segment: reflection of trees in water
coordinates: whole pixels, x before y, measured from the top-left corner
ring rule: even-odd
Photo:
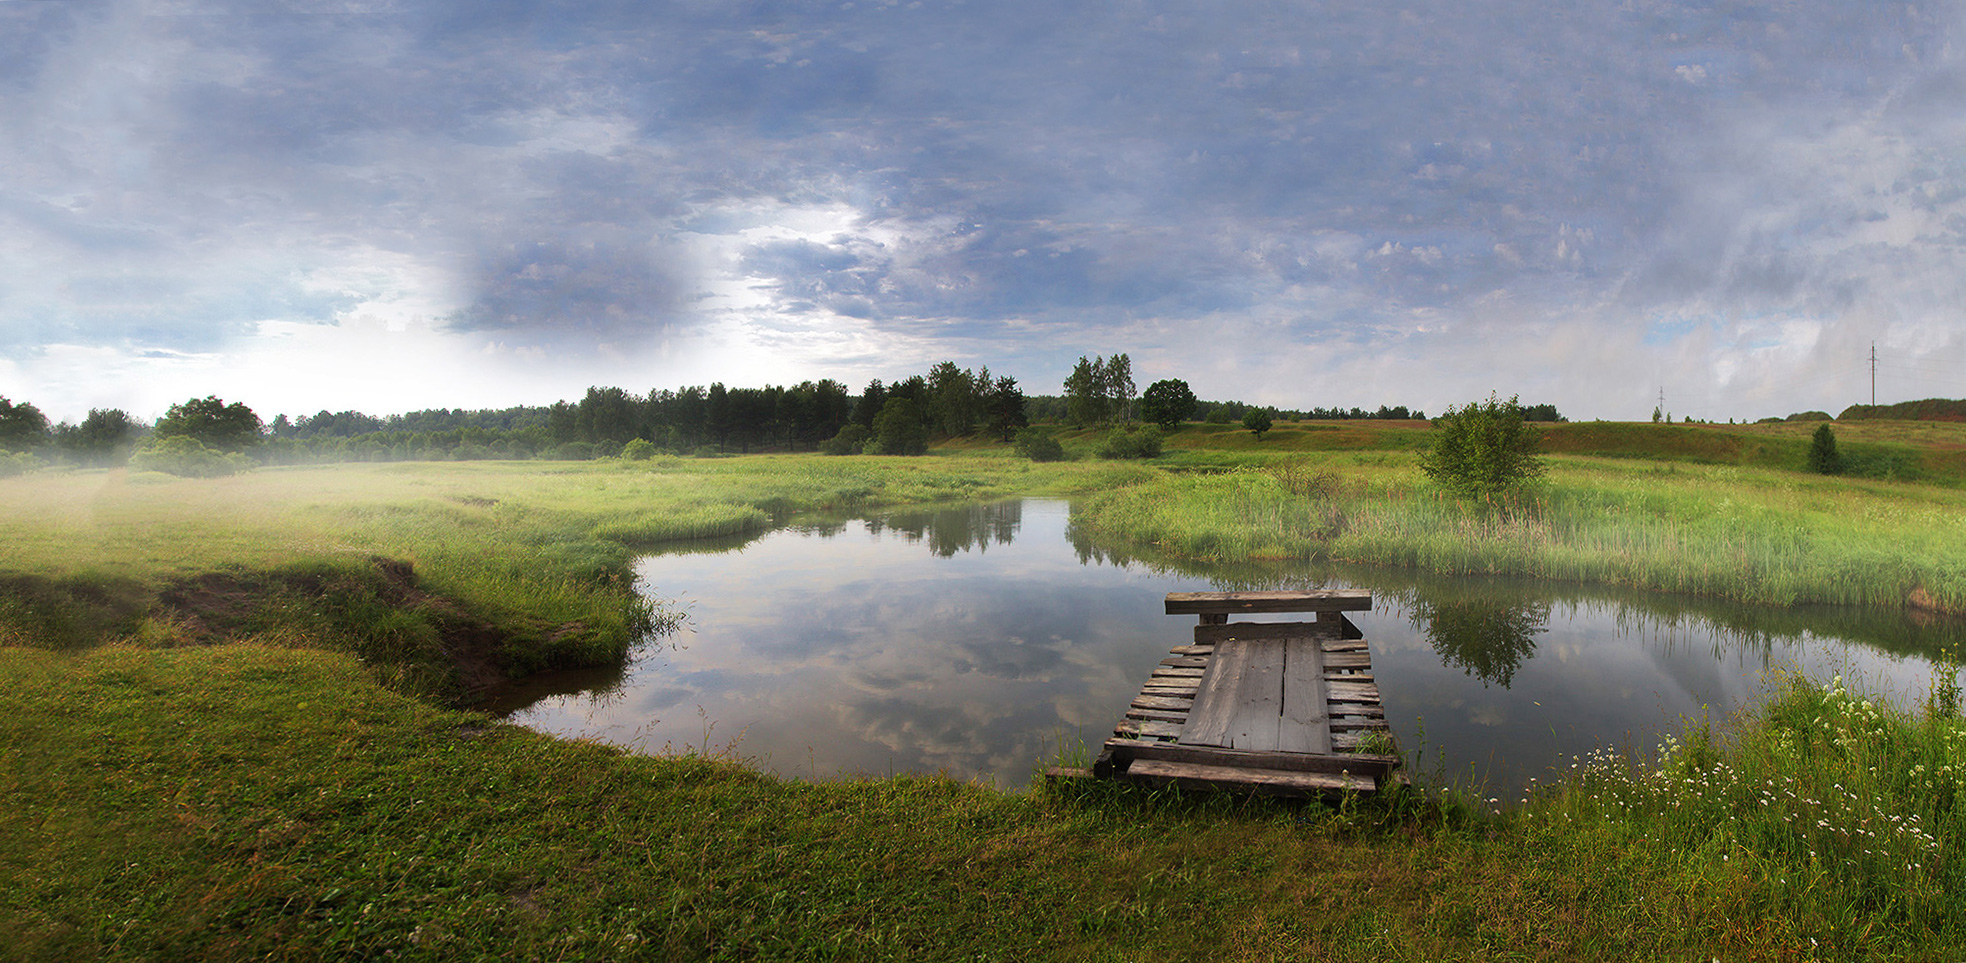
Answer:
[[[891,531],[900,533],[911,542],[927,541],[930,551],[938,557],[951,557],[959,552],[984,551],[993,543],[1007,544],[1013,541],[1021,525],[1023,501],[1017,500],[990,504],[970,505],[924,511],[898,513],[870,518],[866,522],[869,531],[875,534]]]
[[[1483,681],[1509,688],[1515,668],[1535,652],[1538,636],[1547,630],[1551,607],[1548,601],[1525,601],[1514,604],[1499,603],[1491,597],[1472,595],[1456,598],[1420,597],[1409,610],[1415,627],[1423,631],[1432,647],[1447,665],[1456,665]]]

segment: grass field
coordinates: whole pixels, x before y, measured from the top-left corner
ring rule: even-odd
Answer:
[[[489,678],[614,659],[665,614],[637,601],[625,579],[632,552],[654,540],[756,531],[795,515],[1027,494],[1074,495],[1084,524],[1174,558],[1330,557],[1444,572],[1515,572],[1778,603],[1805,598],[1957,610],[1966,541],[1960,492],[1945,455],[1962,435],[1867,422],[1847,442],[1913,449],[1923,481],[1821,478],[1774,466],[1807,426],[1624,426],[1559,456],[1541,489],[1498,505],[1441,500],[1414,471],[1419,425],[1284,425],[1258,441],[1249,432],[1176,431],[1158,462],[1029,464],[995,449],[942,452],[923,459],[793,456],[619,462],[352,465],[272,470],[205,482],[107,472],[47,472],[0,481],[0,958],[29,960],[322,959],[1944,959],[1966,954],[1966,877],[1959,798],[1966,757],[1957,690],[1941,685],[1923,707],[1871,703],[1827,680],[1802,680],[1737,719],[1690,722],[1664,751],[1606,752],[1523,800],[1489,802],[1420,772],[1428,791],[1310,807],[1099,786],[1043,786],[1021,796],[919,776],[805,785],[765,777],[728,758],[646,757],[542,736],[451,707]]]
[[[76,653],[0,649],[0,915],[8,958],[29,960],[594,959],[1333,959],[1935,959],[1962,947],[1958,792],[1961,725],[1955,715],[1897,715],[1834,690],[1801,685],[1738,728],[1700,735],[1638,771],[1617,757],[1590,762],[1579,777],[1498,816],[1465,801],[1405,797],[1331,808],[1087,786],[1042,787],[1023,796],[921,776],[828,783],[779,782],[721,758],[635,756],[592,744],[560,741],[374,687],[359,664],[338,653],[236,645],[159,651],[113,646]]]

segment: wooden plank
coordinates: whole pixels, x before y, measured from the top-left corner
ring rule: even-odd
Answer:
[[[1181,710],[1185,711],[1191,708],[1193,702],[1192,698],[1184,698],[1144,695],[1135,698],[1132,703],[1132,707],[1148,709]]]
[[[1131,707],[1124,712],[1124,717],[1129,719],[1159,721],[1179,724],[1185,722],[1189,713],[1185,711],[1176,711],[1135,707]]]
[[[1217,625],[1197,625],[1194,630],[1195,643],[1216,643],[1297,637],[1310,638],[1328,638],[1336,640],[1336,632],[1330,627],[1311,622],[1260,623],[1245,622]]]
[[[1167,782],[1218,788],[1244,789],[1279,795],[1316,794],[1350,791],[1371,792],[1378,788],[1377,780],[1371,777],[1337,773],[1300,772],[1208,766],[1176,762],[1138,761],[1126,770],[1125,777],[1130,780],[1160,783]]]
[[[1133,740],[1112,739],[1106,742],[1102,754],[1110,759],[1115,768],[1124,769],[1137,760],[1156,760],[1244,768],[1315,772],[1349,772],[1365,774],[1383,773],[1401,765],[1399,756],[1345,753],[1311,754],[1280,752],[1263,752],[1191,745],[1183,743],[1146,743]]]
[[[1351,652],[1368,652],[1368,645],[1364,640],[1348,639],[1328,640],[1323,643],[1323,648],[1326,653]]]
[[[1371,661],[1369,653],[1362,651],[1349,651],[1337,652],[1325,647],[1324,665],[1329,669],[1370,669]]]
[[[1165,599],[1165,614],[1222,614],[1268,612],[1333,611],[1371,611],[1370,591],[1358,589],[1326,589],[1304,591],[1205,592],[1169,593]]]
[[[1279,705],[1280,715],[1276,746],[1281,751],[1308,753],[1328,753],[1330,749],[1328,714],[1321,648],[1315,639],[1289,639],[1282,642],[1284,657]]]
[[[1185,697],[1192,699],[1198,690],[1197,680],[1170,680],[1167,684],[1150,680],[1142,689],[1140,694],[1148,696]]]
[[[1149,678],[1173,679],[1182,678],[1189,678],[1200,679],[1206,668],[1191,668],[1157,667]]]
[[[1212,659],[1207,674],[1201,680],[1183,737],[1184,741],[1220,745],[1226,740],[1228,721],[1233,712],[1241,673],[1248,660],[1250,646],[1232,646],[1219,651]]]
[[[1388,730],[1388,724],[1383,720],[1343,720],[1334,718],[1330,726],[1334,741],[1339,733]]]
[[[1185,668],[1205,668],[1208,662],[1208,657],[1194,656],[1171,656],[1158,663],[1162,666]]]
[[[1182,742],[1262,750],[1276,750],[1281,714],[1285,644],[1280,640],[1266,640],[1238,645],[1218,655],[1210,673],[1224,669],[1220,688],[1200,692]],[[1236,670],[1232,678],[1226,670],[1233,666]],[[1203,716],[1205,703],[1210,714]],[[1211,690],[1217,697],[1210,701]]]
[[[1326,684],[1330,700],[1336,702],[1380,702],[1380,693],[1375,683],[1347,682],[1334,681]]]
[[[1147,720],[1124,720],[1115,727],[1115,735],[1130,736],[1174,738],[1179,736],[1183,726],[1178,724]]]
[[[1213,653],[1215,646],[1211,644],[1197,644],[1193,645],[1175,645],[1170,652],[1177,655],[1194,655],[1205,656]]]

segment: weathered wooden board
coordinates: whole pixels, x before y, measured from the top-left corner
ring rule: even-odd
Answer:
[[[1149,709],[1181,710],[1186,711],[1192,707],[1193,702],[1192,698],[1184,698],[1150,695],[1144,694],[1135,698],[1132,703],[1133,707]]]
[[[1154,737],[1172,739],[1179,736],[1183,725],[1164,722],[1140,720],[1125,720],[1115,726],[1115,735],[1145,737]]]
[[[1252,644],[1225,647],[1212,657],[1208,673],[1203,677],[1182,738],[1187,743],[1223,746],[1230,745],[1229,727],[1242,697],[1242,682],[1261,645]]]
[[[1380,693],[1375,683],[1363,683],[1344,681],[1333,681],[1326,684],[1329,699],[1334,702],[1363,702],[1376,703],[1380,702]]]
[[[1332,623],[1300,622],[1260,623],[1233,623],[1197,625],[1194,630],[1195,643],[1221,645],[1225,643],[1282,638],[1327,638],[1337,642],[1338,630]]]
[[[1372,602],[1369,591],[1353,589],[1326,589],[1328,590],[1170,593],[1165,598],[1165,614],[1223,614],[1273,612],[1315,612],[1370,611]]]
[[[1123,716],[1128,719],[1158,721],[1178,724],[1184,723],[1188,715],[1186,711],[1176,711],[1136,707],[1128,707]]]
[[[1125,773],[1129,779],[1151,782],[1163,781],[1278,794],[1318,794],[1343,791],[1370,792],[1378,789],[1378,781],[1374,777],[1344,773],[1302,772],[1142,760],[1134,763]]]
[[[1279,696],[1280,717],[1275,748],[1281,751],[1305,753],[1328,753],[1330,749],[1326,690],[1329,685],[1323,678],[1323,654],[1317,641],[1310,639],[1287,639],[1283,641],[1284,663]]]
[[[1114,765],[1122,768],[1140,759],[1194,763],[1198,764],[1298,771],[1371,773],[1389,771],[1401,763],[1398,756],[1348,753],[1340,754],[1311,754],[1280,752],[1266,752],[1197,746],[1179,743],[1152,743],[1115,738],[1107,741],[1102,749]]]

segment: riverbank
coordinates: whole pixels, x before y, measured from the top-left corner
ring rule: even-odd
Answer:
[[[1668,759],[1612,756],[1511,808],[1452,791],[1357,801],[1339,810],[1090,787],[1009,795],[932,778],[786,784],[723,758],[649,758],[526,732],[441,703],[468,701],[446,625],[535,632],[513,658],[602,659],[664,613],[635,607],[625,562],[647,540],[759,530],[793,514],[1044,493],[1081,497],[1085,520],[1177,554],[1237,558],[1335,543],[1318,524],[1382,511],[1427,565],[1453,561],[1456,541],[1474,541],[1479,559],[1610,554],[1611,532],[1671,534],[1684,554],[1748,531],[1830,549],[1873,525],[1895,534],[1836,564],[1885,553],[1943,575],[1959,540],[1952,488],[1804,476],[1738,466],[1564,456],[1544,503],[1431,516],[1404,449],[1271,453],[1175,452],[1159,467],[1092,461],[1036,466],[995,451],[914,459],[800,456],[581,463],[364,465],[272,470],[204,482],[86,471],[0,479],[0,535],[9,587],[0,606],[0,908],[20,959],[605,958],[1340,959],[1937,958],[1966,948],[1956,799],[1966,748],[1954,701],[1900,711],[1808,683],[1711,731],[1691,723]],[[1425,540],[1429,523],[1503,525],[1483,537]],[[1794,583],[1842,577],[1832,565]]]
[[[1330,808],[1093,786],[1041,788],[1020,796],[925,776],[822,783],[779,782],[726,758],[637,756],[590,743],[561,741],[380,689],[355,659],[338,653],[237,644],[191,650],[0,651],[0,919],[10,936],[6,956],[20,960],[581,959],[1353,959],[1947,959],[1964,946],[1958,798],[1966,736],[1955,714],[1900,714],[1840,692],[1802,685],[1738,723],[1689,732],[1658,765],[1607,757],[1586,774],[1496,814],[1472,797],[1407,795]]]
[[[1092,493],[1079,501],[1075,522],[1101,534],[1192,559],[1302,558],[1416,569],[1447,575],[1508,575],[1604,584],[1778,606],[1818,603],[1911,608],[1954,615],[1966,613],[1966,492],[1942,486],[1820,476],[1780,470],[1569,456],[1552,457],[1545,480],[1489,503],[1453,498],[1429,483],[1410,457],[1369,452],[1295,456],[1222,472],[1164,474],[1138,485]]]

